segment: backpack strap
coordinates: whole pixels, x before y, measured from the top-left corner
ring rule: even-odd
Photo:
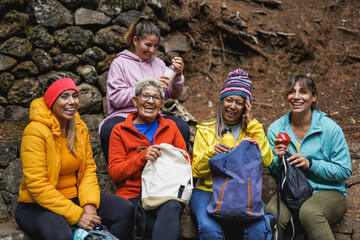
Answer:
[[[276,222],[274,228],[274,240],[277,240],[278,238],[278,223],[280,215],[280,190],[284,188],[283,187],[286,181],[288,174],[288,169],[287,169],[285,161],[286,161],[285,156],[284,154],[282,157],[282,158],[280,170],[278,176],[277,198],[277,213]],[[295,229],[294,220],[294,216],[292,213],[290,220],[292,228],[292,235],[291,240],[293,240],[295,237]],[[284,179],[281,179],[281,176],[283,171],[285,172],[285,176]]]
[[[146,214],[144,209],[142,205],[141,198],[141,189],[138,198],[138,202],[136,207],[135,208],[135,214],[134,218],[135,222],[135,227],[133,233],[133,240],[139,240],[143,239],[145,235],[146,223]]]

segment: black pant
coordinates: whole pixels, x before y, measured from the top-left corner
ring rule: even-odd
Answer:
[[[108,162],[109,150],[109,144],[111,132],[114,126],[119,123],[125,121],[125,117],[116,116],[107,120],[102,126],[100,132],[100,136],[102,147],[106,162]],[[189,151],[190,132],[188,124],[183,119],[171,115],[167,115],[163,117],[166,119],[169,119],[175,122],[183,137],[186,144],[187,150]]]
[[[180,227],[180,218],[182,214],[184,208],[182,204],[175,200],[171,200],[166,202],[156,209],[148,211],[145,211],[146,215],[146,223],[145,236],[154,240],[177,240],[179,235]],[[141,198],[135,198],[129,199],[134,205],[135,208],[138,204]]]
[[[19,202],[16,209],[15,216],[16,221],[21,229],[32,239],[37,240],[72,240],[73,236],[72,229],[76,229],[76,226],[70,226],[64,217],[56,213],[42,207],[35,203],[23,203]],[[97,209],[97,213],[101,218],[102,223],[106,226],[113,235],[122,240],[131,239],[133,230],[134,216],[134,208],[132,203],[128,200],[112,194],[102,193],[99,208]],[[77,198],[73,199],[75,204],[79,205],[79,200]]]

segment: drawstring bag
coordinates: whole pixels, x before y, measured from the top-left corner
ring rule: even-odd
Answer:
[[[191,159],[185,150],[177,148],[168,143],[161,143],[162,148],[160,156],[154,161],[148,161],[143,170],[141,178],[142,184],[141,189],[142,205],[145,210],[150,210],[155,209],[164,203],[170,200],[176,200],[186,205],[188,204],[192,193],[193,183],[191,163]]]
[[[261,197],[262,189],[262,158],[258,143],[251,138],[243,138],[237,146],[228,152],[220,153],[212,157],[209,161],[209,166],[211,171],[213,183],[213,193],[208,205],[207,210],[208,214],[218,219],[236,221],[252,221],[259,220],[264,218],[264,204]]]
[[[112,235],[104,225],[95,225],[94,229],[92,230],[87,230],[83,228],[80,228],[76,229],[73,235],[73,240],[120,240],[113,235]]]
[[[306,200],[312,196],[313,189],[309,182],[303,169],[290,164],[286,159],[292,156],[287,150],[285,154],[282,157],[282,161],[280,170],[279,174],[277,194],[277,219],[279,219],[280,213],[280,192],[281,194],[281,198],[292,214],[290,221],[292,226],[292,240],[295,236],[294,216],[298,216],[299,211],[302,205]],[[275,229],[275,239],[277,239],[278,227],[276,222],[274,229]]]

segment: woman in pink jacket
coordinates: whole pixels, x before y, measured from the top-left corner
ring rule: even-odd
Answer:
[[[170,82],[168,77],[163,75],[168,68],[162,60],[154,56],[158,48],[160,36],[160,30],[154,24],[151,18],[140,16],[131,25],[125,37],[126,41],[129,46],[129,50],[125,50],[119,53],[117,57],[112,63],[109,70],[107,84],[107,90],[108,112],[109,116],[102,121],[99,127],[103,151],[106,159],[108,159],[109,143],[110,135],[113,128],[117,123],[124,121],[129,113],[137,111],[132,102],[136,85],[141,79],[148,78],[154,78],[160,81],[164,90],[164,94],[163,99],[173,98],[176,99],[181,95],[184,85],[184,77],[182,73],[184,66],[182,58],[176,57],[172,60],[172,64],[176,73],[175,78]],[[187,123],[180,118],[167,115],[165,118],[173,120],[179,129],[186,143],[189,142],[190,133]]]

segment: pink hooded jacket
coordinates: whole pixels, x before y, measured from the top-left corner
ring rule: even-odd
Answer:
[[[104,122],[115,116],[121,116],[126,118],[129,113],[138,111],[133,105],[132,98],[135,93],[135,86],[142,78],[156,78],[163,75],[167,68],[164,62],[160,59],[154,56],[152,56],[149,60],[145,61],[128,50],[124,50],[118,54],[117,58],[112,61],[108,74],[106,94],[108,105],[108,112],[109,116],[100,123],[99,132]],[[171,98],[175,99],[179,97],[183,90],[185,80],[182,74],[176,77],[171,83],[164,95],[164,100]]]

